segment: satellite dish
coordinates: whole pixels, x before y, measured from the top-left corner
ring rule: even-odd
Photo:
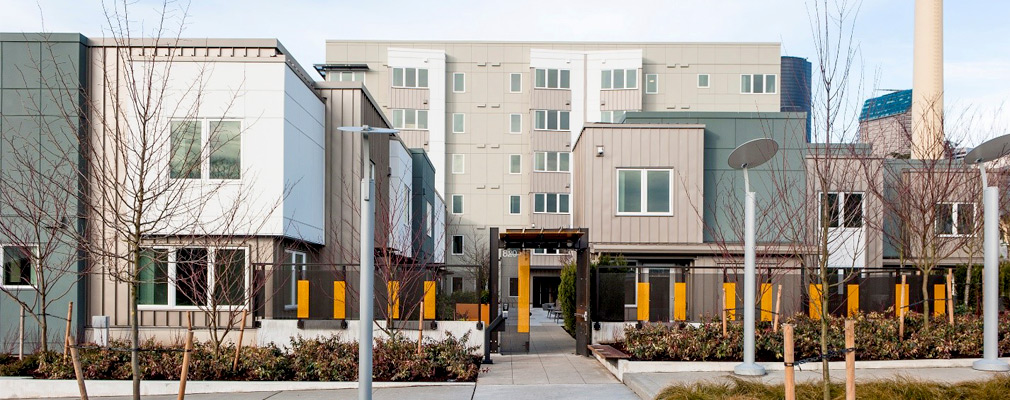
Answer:
[[[732,151],[728,159],[728,163],[731,168],[735,169],[754,168],[768,161],[777,153],[779,146],[775,140],[767,138],[754,139],[742,144]]]
[[[381,128],[377,128],[366,125],[359,127],[339,127],[338,130],[348,132],[359,132],[367,134],[369,133],[386,134],[394,134],[400,131],[393,129]]]
[[[965,157],[965,162],[972,164],[982,163],[992,161],[1000,158],[1010,153],[1010,134],[994,138],[983,143],[971,150]]]

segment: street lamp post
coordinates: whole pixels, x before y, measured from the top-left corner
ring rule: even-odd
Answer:
[[[999,236],[998,229],[999,207],[999,197],[998,188],[989,186],[984,163],[998,159],[1010,153],[1010,135],[1003,135],[981,144],[966,155],[965,161],[977,164],[981,174],[983,190],[983,215],[984,219],[983,234],[984,265],[983,278],[983,319],[984,323],[983,342],[983,358],[974,362],[972,366],[975,370],[992,371],[1010,371],[1010,365],[998,359],[998,270]]]
[[[374,288],[374,204],[372,200],[375,192],[374,179],[371,174],[369,134],[395,134],[397,130],[370,127],[365,125],[361,127],[338,127],[339,131],[361,133],[362,141],[362,157],[361,170],[362,176],[360,184],[361,195],[360,252],[359,285],[359,338],[358,342],[359,362],[359,372],[358,376],[359,386],[359,400],[372,400],[372,372],[373,366],[372,359]]]
[[[747,142],[739,146],[729,155],[728,162],[731,168],[742,170],[744,176],[746,196],[745,201],[744,291],[744,361],[733,369],[736,375],[753,376],[762,376],[766,373],[763,367],[755,363],[755,352],[754,348],[755,332],[756,259],[755,224],[755,193],[750,190],[748,169],[758,166],[766,162],[775,155],[778,149],[778,143],[772,139],[766,138],[759,138]]]

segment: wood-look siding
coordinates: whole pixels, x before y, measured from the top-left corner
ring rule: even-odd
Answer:
[[[532,213],[532,218],[531,219],[538,229],[542,228],[547,229],[569,227],[570,223],[570,214],[556,214]],[[530,206],[532,210],[532,201]]]
[[[428,104],[430,95],[429,89],[425,88],[390,88],[390,109],[421,109],[426,110],[430,108]]]
[[[401,139],[407,148],[421,148],[427,151],[428,149],[429,139],[430,135],[428,130],[401,130],[398,134]]]
[[[533,152],[542,151],[562,151],[567,152],[571,151],[571,134],[567,131],[556,132],[550,131],[534,131],[531,135],[531,148]]]
[[[572,178],[571,173],[555,172],[531,172],[531,192],[536,193],[570,193],[570,182]]]
[[[814,217],[808,220],[808,243],[818,243],[819,229],[819,180],[816,175],[818,171],[827,175],[827,183],[831,192],[857,192],[863,194],[864,207],[863,211],[865,235],[865,266],[872,267],[882,265],[883,253],[883,234],[880,229],[883,225],[884,207],[879,198],[883,184],[883,174],[867,173],[867,169],[882,171],[883,165],[878,161],[872,161],[868,163],[864,160],[843,157],[831,158],[827,156],[814,156],[806,159],[807,183],[806,214]],[[873,176],[874,182],[870,182],[868,176]]]
[[[575,213],[573,225],[589,228],[593,243],[632,244],[655,244],[702,243],[703,231],[701,210],[703,191],[703,151],[704,129],[696,125],[634,125],[612,126],[591,124],[585,128],[573,154],[574,184],[573,209]],[[617,216],[617,168],[668,168],[673,170],[672,181],[671,216]],[[604,146],[604,156],[597,157],[597,146]]]
[[[642,106],[643,92],[641,88],[636,89],[616,90],[600,90],[600,96],[601,102],[600,109],[604,111],[615,110],[642,110]]]
[[[571,90],[565,89],[532,89],[531,104],[531,109],[536,110],[571,110],[571,98],[572,94]]]

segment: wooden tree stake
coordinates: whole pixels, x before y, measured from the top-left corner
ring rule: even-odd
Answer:
[[[854,320],[845,320],[845,346],[847,351],[845,356],[846,378],[846,400],[856,400],[855,375],[855,351],[854,326]]]
[[[23,304],[20,309],[19,330],[19,343],[18,360],[23,359],[24,347],[24,337],[25,315],[25,309]]]
[[[777,284],[777,291],[775,305],[775,311],[773,317],[773,333],[777,333],[778,329],[780,308],[781,304],[782,286],[781,284]]]
[[[84,379],[81,363],[76,345],[76,340],[68,336],[69,340],[68,347],[74,369],[76,379],[78,384],[81,397],[82,400],[88,400],[88,396]]]
[[[181,374],[180,377],[179,390],[177,398],[179,400],[183,400],[185,396],[187,378],[190,360],[193,347],[193,333],[192,329],[187,329],[187,337],[184,349],[185,349]]]
[[[722,333],[723,337],[728,337],[727,330],[727,311],[725,307],[726,301],[725,303],[726,297],[726,291],[724,287],[722,293],[720,306],[722,310]]]
[[[233,370],[236,370],[239,358],[240,352],[242,347],[244,336],[244,332],[246,325],[248,310],[243,310],[240,329],[238,343],[237,341],[233,362]]]
[[[73,302],[71,301],[68,306],[67,319],[66,324],[65,335],[63,357],[65,361],[68,352],[68,348],[70,345],[70,336],[71,322],[73,307]]]
[[[795,400],[795,392],[794,359],[793,324],[783,324],[784,344],[784,358],[785,366],[784,377],[785,399],[788,400]]]
[[[423,330],[424,308],[424,301],[421,301],[419,311],[419,324],[418,328],[419,332],[419,337],[417,347],[417,354],[420,355],[422,354]]]
[[[899,340],[903,341],[904,337],[904,321],[906,296],[905,297],[906,288],[906,276],[902,274],[901,281],[901,285],[899,290],[900,296],[899,294],[900,300],[898,304],[899,310],[898,312],[899,316]]]
[[[954,286],[953,279],[953,270],[948,268],[947,279],[947,297],[948,299],[946,303],[947,307],[948,321],[950,325],[954,325],[954,294],[953,290]]]

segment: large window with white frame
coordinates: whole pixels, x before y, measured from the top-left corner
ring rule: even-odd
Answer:
[[[570,111],[554,110],[535,110],[535,130],[566,131],[570,129],[570,123],[569,119],[570,115]]]
[[[452,154],[452,163],[451,168],[452,174],[465,174],[465,154]]]
[[[285,305],[286,310],[297,309],[297,284],[298,280],[303,280],[307,279],[307,258],[306,253],[292,250],[285,250],[285,258],[286,268],[289,273],[289,278],[287,302]]]
[[[617,215],[672,215],[671,201],[672,197],[672,169],[627,169],[623,168],[617,170]]]
[[[601,73],[601,89],[606,90],[637,89],[637,69],[614,69],[612,70],[603,70]]]
[[[534,172],[571,172],[570,153],[568,152],[534,152]]]
[[[461,113],[452,113],[452,133],[465,133],[465,114]]]
[[[392,86],[398,88],[428,88],[428,70],[423,68],[397,67],[393,68]]]
[[[428,110],[410,109],[392,109],[393,123],[395,129],[407,129],[428,130]]]
[[[538,69],[540,68],[534,70],[534,87],[540,89],[570,89],[570,70],[562,69]]]
[[[465,250],[464,245],[465,245],[464,240],[465,240],[463,235],[453,235],[451,245],[451,255],[463,255]]]
[[[510,93],[522,93],[522,73],[510,73],[510,84],[509,89]]]
[[[170,121],[170,177],[174,179],[215,179],[230,180],[241,179],[241,122],[236,120],[210,119],[191,119]]]
[[[365,82],[365,71],[330,71],[326,73],[326,75],[329,81],[340,82]]]
[[[863,226],[863,193],[853,192],[828,192],[820,197],[819,202],[822,211],[826,212],[827,219],[828,227],[835,228],[859,228]],[[820,226],[820,215],[818,215],[818,226]]]
[[[648,94],[658,94],[659,90],[658,74],[646,74],[645,77],[646,77],[645,82],[646,82],[645,93]]]
[[[464,214],[464,196],[461,194],[453,194],[451,197],[451,214]]]
[[[539,248],[533,250],[533,254],[540,255],[558,255],[562,254],[560,250],[558,249],[545,249]]]
[[[36,262],[37,258],[37,247],[31,246],[3,245],[0,254],[2,266],[2,286],[6,289],[29,288],[35,287],[37,284]]]
[[[144,249],[139,267],[138,304],[144,307],[240,307],[246,304],[248,289],[248,266],[245,248],[213,247],[188,247],[170,248],[154,247]]]
[[[940,203],[935,206],[935,219],[937,236],[969,236],[974,234],[975,230],[975,204],[971,203]]]
[[[741,74],[741,93],[748,94],[773,94],[777,93],[777,88],[776,84],[777,76],[774,74]]]
[[[514,215],[521,214],[521,195],[509,195],[509,214]]]
[[[614,123],[621,122],[624,118],[627,112],[623,110],[612,110],[610,111],[601,111],[601,122],[608,123]]]
[[[518,134],[522,133],[522,114],[516,113],[510,113],[509,116],[509,133],[514,134]]]
[[[455,93],[465,93],[465,73],[461,72],[454,72],[452,78],[453,76],[452,85],[452,91]]]
[[[557,214],[568,214],[570,210],[570,195],[566,193],[534,193],[534,213]]]
[[[521,174],[522,168],[521,169],[522,160],[522,156],[519,154],[509,154],[509,174]]]

